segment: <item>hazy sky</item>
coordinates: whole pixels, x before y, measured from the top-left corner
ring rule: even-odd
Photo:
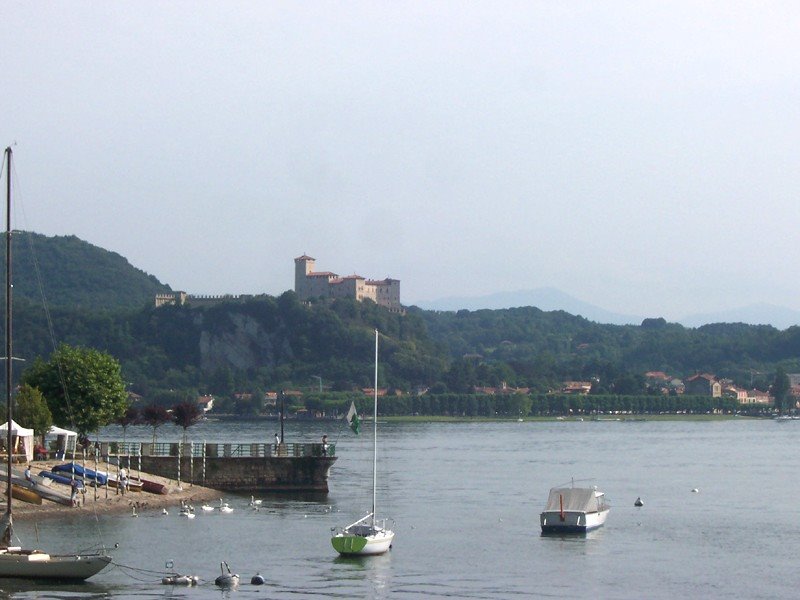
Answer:
[[[120,254],[161,281],[189,293],[279,293],[293,287],[293,258],[306,252],[317,259],[317,270],[401,279],[402,302],[551,286],[612,311],[676,319],[686,314],[765,302],[800,309],[799,217],[800,204],[800,2],[487,2],[22,2],[6,0],[0,6],[0,143],[15,145],[15,165],[25,216],[15,226],[50,235],[73,235]]]

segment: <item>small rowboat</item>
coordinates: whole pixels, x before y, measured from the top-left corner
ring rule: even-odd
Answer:
[[[142,491],[154,494],[161,494],[165,495],[168,494],[168,489],[166,485],[162,484],[149,480],[141,479]]]

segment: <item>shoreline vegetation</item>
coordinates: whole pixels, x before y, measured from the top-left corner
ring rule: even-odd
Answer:
[[[649,421],[702,421],[742,419],[769,420],[774,415],[732,414],[659,414],[637,413],[630,414],[573,415],[569,416],[552,415],[548,416],[523,416],[519,417],[503,416],[490,417],[486,416],[412,415],[379,415],[379,421],[399,423],[409,422],[414,423],[435,422],[458,423],[472,423],[517,422],[521,420],[525,422],[554,422],[569,421],[573,422],[590,421],[628,421],[632,422]],[[221,414],[208,416],[207,421],[218,422],[279,421],[279,417],[272,415],[263,415],[246,418],[239,415]],[[288,417],[286,422],[319,423],[330,423],[344,420],[344,416],[333,416],[331,417],[305,418],[300,419]],[[361,422],[372,422],[372,415],[360,415]]]

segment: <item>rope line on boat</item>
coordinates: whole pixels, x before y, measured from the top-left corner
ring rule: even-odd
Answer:
[[[126,575],[140,582],[151,582],[150,576],[156,576],[160,580],[165,575],[165,571],[156,571],[125,565],[112,561],[110,564],[121,571]],[[147,580],[136,575],[141,575],[148,576]]]
[[[57,349],[57,342],[49,304],[46,295],[37,252],[34,243],[33,234],[23,235],[27,243],[34,269],[38,291],[41,298],[43,311],[45,316],[51,346],[54,353]],[[69,394],[61,363],[57,362],[59,382],[64,393],[70,424],[74,430],[74,415],[70,399]],[[24,210],[24,202],[17,202],[23,214],[23,221],[27,220]]]
[[[123,573],[126,576],[136,581],[143,583],[153,583],[153,580],[151,576],[144,577],[140,577],[133,574],[134,573],[128,572],[127,568],[112,562],[111,567],[107,572],[117,569]]]
[[[37,254],[35,249],[32,235],[26,235],[26,237],[35,272],[38,289],[42,302],[52,348],[54,353],[57,351],[57,342],[51,314],[45,291]],[[61,362],[57,361],[56,365],[58,370],[59,382],[63,390],[71,425],[74,429],[74,415],[64,374]]]

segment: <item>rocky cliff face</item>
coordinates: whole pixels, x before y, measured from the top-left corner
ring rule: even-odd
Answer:
[[[229,367],[243,370],[274,365],[277,359],[276,344],[283,352],[290,351],[289,345],[276,340],[277,335],[268,333],[259,321],[249,315],[232,313],[228,316],[229,326],[223,329],[218,327],[215,332],[202,327],[199,340],[201,359],[201,369],[210,372],[222,367]]]

